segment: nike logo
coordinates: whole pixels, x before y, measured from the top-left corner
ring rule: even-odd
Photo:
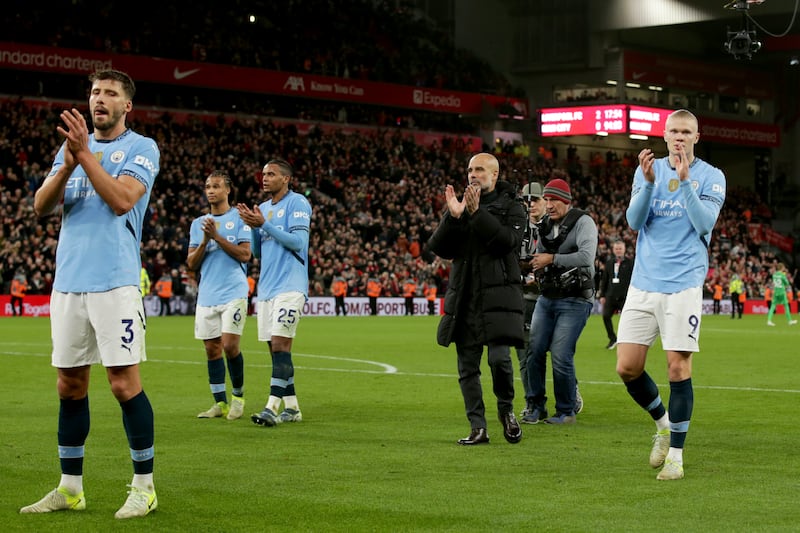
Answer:
[[[174,78],[177,80],[181,80],[191,75],[200,71],[200,69],[198,68],[185,71],[181,71],[178,67],[175,67],[173,73]]]

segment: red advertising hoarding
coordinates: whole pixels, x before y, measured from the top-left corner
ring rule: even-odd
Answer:
[[[776,147],[780,145],[780,128],[775,124],[752,123],[708,117],[700,117],[700,139],[728,144],[743,145],[755,147]]]
[[[710,62],[697,61],[689,58],[650,53],[634,50],[624,50],[622,57],[623,77],[625,81],[638,83],[642,85],[658,85],[666,88],[750,98],[775,99],[775,82],[773,73],[744,66],[741,62],[737,64],[724,64],[720,61]]]
[[[479,115],[485,101],[494,109],[501,105],[513,107],[521,118],[528,117],[528,105],[525,99],[448,90],[391,84],[359,79],[339,78],[298,73],[151,57],[31,45],[19,43],[0,42],[0,68],[70,74],[86,75],[98,69],[114,68],[125,71],[137,81],[205,88],[341,101],[440,112]]]

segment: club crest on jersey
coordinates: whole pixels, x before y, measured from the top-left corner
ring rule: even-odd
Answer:
[[[692,187],[695,191],[696,190],[699,188],[699,182],[694,180],[690,183],[692,183]]]
[[[277,213],[277,215],[280,219],[281,218],[283,217],[285,213],[284,209],[280,209]]]
[[[670,192],[674,192],[678,190],[679,186],[679,181],[680,180],[672,178],[674,179],[670,179],[668,185],[668,189]]]
[[[232,230],[234,227],[234,222],[232,221],[227,221],[225,224],[225,229],[230,230]]]
[[[120,162],[124,159],[125,155],[124,151],[119,150],[114,152],[113,152],[110,157],[111,162],[115,163],[119,163]]]
[[[103,152],[101,151],[99,152],[95,152],[94,155],[95,159],[99,162],[101,161],[103,156]]]

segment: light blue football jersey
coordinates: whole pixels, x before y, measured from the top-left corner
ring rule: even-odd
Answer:
[[[631,228],[638,231],[635,259],[631,285],[645,291],[672,294],[689,288],[702,286],[708,271],[708,250],[712,231],[725,199],[726,191],[726,180],[722,171],[698,158],[694,159],[689,170],[689,180],[681,182],[674,168],[670,166],[668,157],[654,160],[655,184],[648,183],[640,166],[635,173],[631,199],[626,215]]]
[[[312,210],[308,201],[303,195],[290,191],[273,206],[272,199],[262,203],[259,208],[265,219],[265,224],[260,228],[253,228],[253,240],[252,245],[255,255],[260,256],[261,266],[258,287],[258,300],[269,300],[282,293],[296,291],[308,296],[308,250],[310,225]]]
[[[238,261],[225,252],[215,241],[209,240],[206,246],[205,253],[200,268],[200,281],[198,289],[198,305],[206,307],[225,304],[237,299],[247,298],[249,288],[247,283],[246,264]],[[215,216],[210,214],[194,219],[190,228],[189,248],[197,248],[203,240],[202,221],[209,217],[215,220],[217,232],[230,243],[237,244],[244,242],[251,243],[251,228],[243,222],[236,208],[232,208],[224,214]]]
[[[89,147],[104,169],[115,179],[124,174],[134,177],[146,187],[146,191],[130,211],[118,216],[97,193],[83,168],[78,165],[67,180],[64,196],[62,222],[57,249],[54,289],[60,292],[82,293],[87,292],[103,292],[122,286],[139,286],[141,266],[140,247],[143,219],[160,165],[160,152],[154,141],[128,129],[114,140],[96,140],[93,133],[89,137]],[[49,176],[53,176],[64,163],[64,145],[56,156]]]

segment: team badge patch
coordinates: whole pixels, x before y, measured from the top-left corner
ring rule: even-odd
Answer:
[[[670,192],[674,192],[678,190],[679,186],[679,181],[680,180],[672,178],[674,179],[670,179],[668,185],[668,189]]]
[[[113,152],[110,157],[111,162],[115,163],[119,163],[120,162],[124,159],[125,155],[124,151],[119,150],[114,152]]]
[[[225,229],[230,230],[234,229],[234,225],[233,221],[227,221],[225,225]]]

